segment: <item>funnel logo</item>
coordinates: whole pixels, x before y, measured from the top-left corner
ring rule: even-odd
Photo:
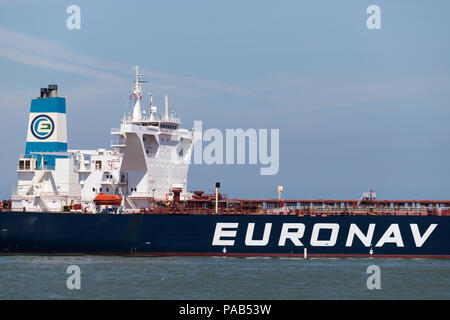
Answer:
[[[31,132],[35,138],[42,140],[47,138],[53,134],[54,130],[54,123],[52,119],[48,116],[46,115],[37,115],[33,120],[30,127],[31,131]]]

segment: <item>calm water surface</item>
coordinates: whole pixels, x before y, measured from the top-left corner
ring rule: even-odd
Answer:
[[[0,256],[0,299],[450,299],[450,259],[329,259],[261,258],[174,257],[124,257],[84,256],[48,256],[17,255],[13,256]],[[366,281],[369,276],[366,272],[369,265],[378,265],[381,270],[381,290],[367,290]],[[69,265],[78,265],[81,271],[81,290],[67,290],[66,282],[69,275],[66,271]]]

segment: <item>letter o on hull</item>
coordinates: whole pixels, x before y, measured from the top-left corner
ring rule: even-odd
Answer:
[[[339,224],[333,223],[316,223],[313,228],[313,229],[310,242],[311,246],[334,246],[336,243],[339,230]],[[331,230],[331,234],[329,239],[327,240],[319,240],[319,234],[321,229],[326,229]]]

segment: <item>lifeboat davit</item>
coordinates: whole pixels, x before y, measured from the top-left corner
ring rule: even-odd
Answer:
[[[97,205],[120,205],[122,201],[122,199],[120,196],[116,195],[112,195],[100,193],[101,194],[98,194],[94,200],[94,203]]]

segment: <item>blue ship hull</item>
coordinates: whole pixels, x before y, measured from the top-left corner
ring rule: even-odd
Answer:
[[[336,216],[257,215],[149,214],[101,214],[17,212],[1,211],[0,216],[0,252],[4,254],[19,253],[63,254],[121,254],[144,255],[206,255],[229,256],[288,256],[329,257],[417,257],[450,258],[450,216],[374,216],[370,215]]]

